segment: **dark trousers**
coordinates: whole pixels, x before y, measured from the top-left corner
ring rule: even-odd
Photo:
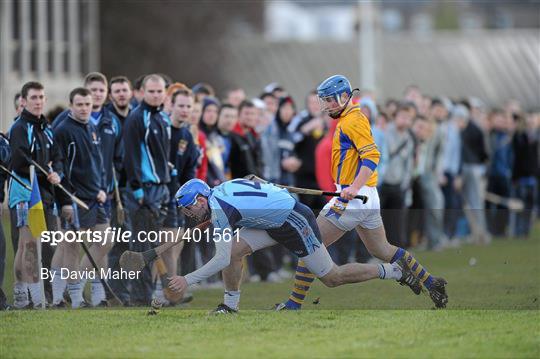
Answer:
[[[195,243],[191,241],[186,241],[180,256],[180,273],[183,275],[190,273],[197,269],[195,261]]]
[[[446,235],[450,238],[454,237],[456,233],[457,222],[461,214],[461,210],[462,206],[460,195],[455,191],[453,182],[455,178],[452,174],[448,173],[444,173],[447,179],[447,183],[441,187],[444,197],[445,204],[444,223],[444,230]]]
[[[508,226],[510,213],[507,207],[500,205],[496,205],[488,202],[486,206],[488,219],[488,226],[492,235],[497,236],[502,236],[506,235],[506,231]],[[509,197],[511,193],[511,182],[509,178],[498,176],[489,176],[487,190],[502,197]]]
[[[528,236],[532,226],[532,220],[535,203],[535,199],[537,188],[536,178],[530,177],[519,179],[514,187],[514,196],[522,200],[524,204],[524,210],[516,213],[515,214],[515,218],[514,235],[519,236]]]
[[[392,244],[398,247],[405,247],[406,239],[404,235],[405,224],[405,191],[402,190],[399,185],[391,185],[383,184],[380,189],[380,196],[381,214],[387,235],[388,241]]]
[[[122,254],[129,249],[129,243],[120,242],[116,243],[108,254],[108,264],[112,271],[119,271],[120,269],[119,260]],[[108,281],[112,289],[123,303],[129,303],[130,299],[129,290],[129,279],[112,279],[111,277]],[[124,223],[120,226],[118,222],[118,218],[117,214],[118,210],[117,202],[113,199],[112,204],[111,227],[116,228],[120,228],[124,231],[132,231],[131,223],[128,211],[124,207],[125,213]],[[125,198],[125,190],[121,189],[122,197]],[[123,199],[123,204],[126,201]]]
[[[144,201],[141,206],[129,191],[126,196],[126,206],[130,216],[132,228],[132,237],[129,246],[130,251],[143,252],[159,245],[159,243],[153,243],[145,240],[147,235],[150,231],[159,231],[162,227],[165,217],[169,194],[166,185],[150,185],[144,187]],[[149,305],[152,299],[152,294],[154,289],[154,285],[150,266],[146,266],[140,273],[139,278],[130,280],[130,300],[133,305]],[[140,240],[139,239],[139,233],[141,233]]]
[[[159,219],[154,212],[146,208],[141,208],[135,211],[130,211],[133,231],[131,240],[129,244],[129,250],[137,252],[144,252],[156,246],[156,244],[146,241],[143,242],[138,239],[138,233],[142,232],[147,233],[154,230],[160,230],[156,223]],[[141,272],[138,279],[134,279],[130,280],[130,286],[131,290],[130,295],[130,300],[133,305],[149,305],[152,299],[152,295],[154,288],[154,284],[152,279],[151,266],[145,266]],[[145,233],[141,237],[142,238],[146,237]]]

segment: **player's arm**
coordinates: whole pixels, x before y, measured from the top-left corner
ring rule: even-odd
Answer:
[[[221,236],[215,233],[213,239],[218,238],[215,241],[215,255],[205,265],[191,273],[190,273],[185,276],[172,276],[169,286],[172,290],[181,291],[193,284],[202,281],[219,272],[230,264],[233,240],[225,241],[224,238],[223,233],[231,230],[231,226],[225,212],[218,206],[212,212],[212,221],[214,232],[221,232]]]
[[[375,170],[379,162],[380,154],[373,138],[368,120],[364,118],[361,119],[353,125],[344,126],[343,130],[346,135],[350,138],[358,152],[359,159],[363,162],[358,174],[351,185],[341,192],[341,197],[351,201],[358,192],[367,182]]]
[[[221,271],[229,265],[231,260],[231,255],[233,240],[226,241],[220,240],[215,242],[216,253],[207,263],[200,268],[184,276],[172,276],[168,287],[175,291],[182,291],[190,285],[200,282]],[[223,236],[219,237],[223,239]]]
[[[214,257],[211,258],[207,263],[197,270],[185,276],[187,284],[190,285],[200,282],[210,277],[219,272],[230,264],[233,241],[232,240],[228,241],[221,240],[215,242],[215,247],[216,251]]]

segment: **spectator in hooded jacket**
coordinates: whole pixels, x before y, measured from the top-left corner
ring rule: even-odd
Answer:
[[[296,113],[296,107],[292,97],[282,97],[279,101],[278,108],[275,121],[278,129],[278,146],[280,151],[281,171],[280,184],[289,185],[295,185],[294,176],[302,164],[301,160],[297,157],[295,150],[295,144],[292,138],[291,132],[287,129]]]
[[[201,119],[199,123],[199,129],[206,135],[206,149],[205,153],[208,163],[208,170],[206,180],[207,183],[212,187],[216,186],[225,181],[225,167],[222,155],[223,151],[221,139],[218,130],[217,124],[220,108],[221,105],[217,99],[212,97],[206,97],[203,101]]]

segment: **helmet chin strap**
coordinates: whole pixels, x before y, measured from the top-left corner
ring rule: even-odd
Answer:
[[[338,112],[332,114],[330,113],[328,114],[331,118],[336,119],[340,117],[343,112],[347,107],[349,103],[353,97],[355,91],[360,91],[360,89],[358,88],[356,88],[351,91],[351,95],[349,97],[347,101],[343,106]]]

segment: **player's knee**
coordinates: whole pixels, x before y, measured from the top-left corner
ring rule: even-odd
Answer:
[[[80,248],[79,243],[73,243],[63,242],[64,253],[69,256],[77,255],[78,256]]]
[[[236,261],[241,261],[245,256],[250,254],[252,253],[251,249],[247,243],[243,240],[241,239],[236,243],[234,245],[231,254],[231,262]]]
[[[37,254],[37,242],[34,240],[28,240],[28,239],[23,241],[23,245],[25,250],[30,252],[31,253],[35,253],[36,256]]]

